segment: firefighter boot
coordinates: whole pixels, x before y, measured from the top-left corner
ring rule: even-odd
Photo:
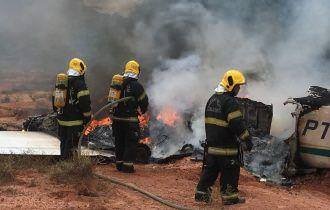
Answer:
[[[212,199],[211,198],[211,190],[209,187],[206,191],[196,190],[195,197],[195,201],[198,202],[202,202],[211,203]]]
[[[222,198],[222,201],[223,205],[231,205],[245,203],[245,201],[246,201],[244,197],[240,197],[240,196],[234,199],[226,199]]]
[[[241,203],[245,203],[245,198],[238,195],[238,191],[233,189],[230,185],[227,185],[227,190],[223,193],[221,193],[221,196],[223,205],[232,205]]]
[[[124,162],[122,166],[122,170],[121,171],[125,173],[134,173],[135,171],[133,164],[133,163],[128,162]]]

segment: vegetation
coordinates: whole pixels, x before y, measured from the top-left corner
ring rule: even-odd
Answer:
[[[0,164],[0,184],[9,182],[14,181],[15,176],[14,175],[14,170],[12,164],[13,162],[9,155],[8,157],[1,157]]]
[[[51,167],[49,172],[50,176],[51,179],[56,181],[60,183],[64,183],[81,184],[90,181],[93,176],[93,164],[90,158],[88,157],[83,156],[79,158],[74,158],[69,160],[63,161],[61,161]]]
[[[58,161],[58,158],[54,158],[53,156],[42,156],[20,155],[0,155],[0,184],[11,182],[15,180],[15,173],[20,170],[32,169],[43,173],[47,173],[51,179],[61,183],[73,184],[86,183],[92,178],[93,167],[93,163],[89,157],[74,158],[69,160],[62,161]]]

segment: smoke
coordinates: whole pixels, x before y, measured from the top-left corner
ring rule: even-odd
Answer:
[[[143,0],[110,0],[112,1],[106,0],[84,0],[84,4],[87,6],[95,8],[98,12],[107,14],[111,15],[115,14],[119,14],[125,17],[128,17],[135,8],[137,4],[139,4],[143,2]]]
[[[303,96],[309,85],[329,86],[330,75],[329,70],[329,59],[325,59],[326,50],[329,49],[329,43],[330,39],[328,35],[330,27],[329,16],[330,3],[326,1],[301,1],[297,2],[277,1],[236,1],[232,2],[224,1],[217,4],[215,0],[213,5],[195,1],[181,1],[170,6],[165,13],[159,13],[161,22],[156,18],[152,19],[151,26],[171,25],[177,25],[188,20],[193,23],[189,30],[183,29],[185,31],[184,44],[193,48],[182,52],[177,62],[171,61],[172,66],[168,67],[168,75],[164,74],[154,73],[158,79],[154,79],[151,88],[151,98],[162,104],[166,101],[170,101],[175,106],[187,109],[196,108],[196,103],[200,105],[199,110],[205,105],[205,97],[209,97],[225,70],[231,67],[241,69],[249,77],[247,91],[250,98],[268,103],[274,104],[274,118],[272,132],[278,134],[289,128],[293,128],[290,113],[291,109],[283,107],[283,102],[290,96]],[[151,31],[153,35],[156,27],[146,27],[140,31]],[[162,81],[168,81],[174,89],[164,86]],[[190,53],[197,57],[185,57]],[[191,93],[186,93],[187,87]],[[158,90],[161,94],[153,93]],[[168,63],[167,59],[161,63]],[[177,34],[180,38],[180,29]],[[190,97],[193,102],[186,99]],[[204,116],[200,113],[195,115]],[[181,63],[186,63],[184,67]],[[195,65],[194,70],[190,70]]]
[[[43,73],[48,72],[55,73],[67,70],[67,61],[73,57],[82,57],[88,65],[87,80],[91,90],[95,108],[104,102],[112,75],[122,71],[124,63],[135,57],[142,65],[142,83],[146,84],[146,89],[151,101],[152,111],[156,113],[164,106],[171,105],[180,113],[190,112],[194,113],[192,124],[194,136],[191,141],[195,144],[204,136],[203,110],[207,100],[212,94],[222,75],[229,68],[241,69],[248,77],[247,93],[250,98],[274,104],[273,132],[278,133],[291,126],[290,109],[283,107],[282,103],[289,97],[303,96],[309,85],[329,86],[330,18],[330,2],[326,0],[307,1],[265,0],[237,0],[233,1],[219,0],[136,0],[132,1],[106,0],[75,0],[71,1],[59,0],[16,0],[10,1],[0,0],[0,66],[3,72],[36,70]]]
[[[222,74],[229,68],[236,68],[245,72],[248,77],[248,85],[245,90],[250,98],[274,105],[274,118],[272,132],[277,135],[288,129],[294,129],[289,107],[284,107],[283,102],[289,97],[302,96],[310,85],[330,86],[329,60],[325,57],[330,41],[328,34],[330,28],[329,15],[330,3],[326,1],[301,1],[297,2],[279,1],[226,1],[207,3],[200,1],[180,1],[168,5],[154,17],[147,22],[137,22],[135,31],[141,47],[135,48],[145,57],[152,56],[160,61],[159,68],[154,68],[151,83],[148,89],[153,107],[159,108],[156,112],[163,106],[169,104],[176,108],[178,112],[183,113],[189,110],[194,110],[192,126],[195,135],[191,140],[194,144],[203,139],[203,107],[218,83]],[[170,41],[161,39],[165,30],[165,37],[172,37]],[[140,36],[142,31],[147,33]],[[179,40],[179,44],[175,43]]]

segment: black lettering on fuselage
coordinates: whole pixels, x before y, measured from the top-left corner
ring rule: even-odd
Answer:
[[[303,131],[302,135],[306,135],[308,129],[309,130],[315,130],[318,126],[318,121],[312,120],[307,120],[305,127]]]
[[[319,122],[314,120],[309,120],[311,119],[307,120],[305,127],[303,130],[302,135],[304,136],[306,135],[308,130],[316,130],[318,128],[319,124]],[[320,124],[324,126],[324,129],[321,136],[321,139],[325,139],[327,135],[330,125],[330,123],[328,122],[320,122]]]
[[[321,137],[321,139],[325,139],[326,136],[330,125],[330,123],[326,122],[322,122],[322,125],[326,126],[325,127]]]

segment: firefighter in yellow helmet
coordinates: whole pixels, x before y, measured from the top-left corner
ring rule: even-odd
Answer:
[[[223,204],[227,205],[246,202],[244,198],[238,196],[238,183],[240,171],[240,165],[239,148],[242,147],[244,151],[250,151],[253,145],[248,131],[243,121],[243,116],[238,103],[235,98],[240,89],[240,86],[245,84],[245,77],[240,71],[232,69],[225,73],[215,92],[208,101],[206,106],[205,113],[206,147],[203,148],[207,151],[204,162],[205,166],[199,182],[196,189],[195,198],[196,201],[209,202],[211,201],[211,189],[220,172],[220,191]]]
[[[69,62],[67,74],[59,74],[58,77],[67,78],[67,82],[60,82],[60,84],[66,84],[65,88],[61,88],[65,91],[62,98],[57,99],[58,93],[57,89],[55,89],[53,99],[53,105],[54,111],[58,112],[57,118],[59,126],[58,133],[60,140],[61,158],[66,159],[72,157],[74,151],[77,147],[80,136],[84,126],[90,121],[91,117],[91,105],[90,94],[86,84],[84,76],[87,68],[86,64],[81,59],[77,58],[72,58]],[[58,103],[57,104],[58,100],[63,100],[63,103]]]
[[[148,97],[144,90],[143,86],[138,82],[138,80],[140,73],[140,66],[138,62],[134,60],[132,60],[126,63],[123,77],[124,79],[122,84],[120,98],[131,97],[132,99],[126,102],[118,104],[118,106],[114,108],[113,121],[112,127],[115,140],[115,144],[116,166],[117,170],[127,173],[132,173],[135,171],[134,168],[133,163],[136,157],[136,151],[140,132],[138,116],[139,114],[143,114],[147,111],[148,107]]]

